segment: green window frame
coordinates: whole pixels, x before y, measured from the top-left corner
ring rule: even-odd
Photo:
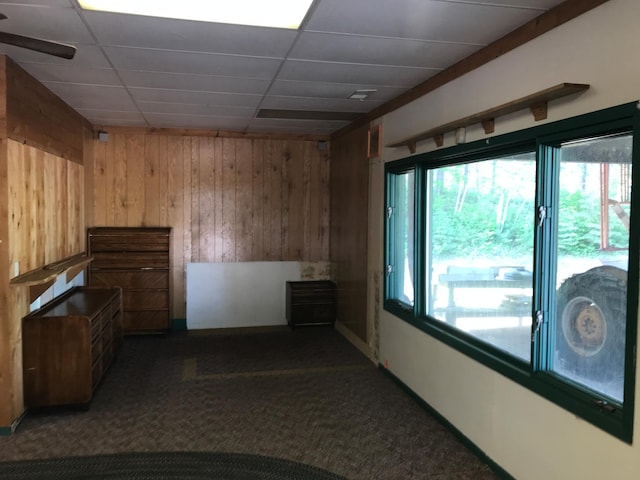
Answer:
[[[483,140],[409,157],[385,164],[385,309],[427,333],[626,442],[632,442],[633,428],[640,250],[640,220],[629,212],[639,207],[640,181],[640,113],[635,102]],[[473,244],[472,231],[483,235],[482,256],[476,256]],[[466,310],[454,301],[454,288],[474,307]],[[402,262],[413,261],[410,278],[397,272]],[[399,199],[408,199],[413,209],[397,208]],[[412,303],[401,292],[413,289]],[[464,214],[454,219],[464,205]],[[515,223],[505,229],[505,221]],[[457,248],[460,258],[452,258]],[[480,225],[471,229],[468,222]],[[599,360],[607,352],[607,361]],[[613,292],[605,298],[603,291]]]

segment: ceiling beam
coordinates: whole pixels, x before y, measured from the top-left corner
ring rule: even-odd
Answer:
[[[609,0],[567,0],[469,56],[442,71],[397,97],[365,114],[331,135],[332,139],[343,135],[386,114],[391,112],[480,67],[518,47],[555,28],[608,1]]]

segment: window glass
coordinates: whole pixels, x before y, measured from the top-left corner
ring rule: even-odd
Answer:
[[[391,248],[389,259],[388,271],[390,298],[412,306],[414,306],[414,192],[415,172],[413,170],[393,175],[390,196],[388,216],[390,227],[389,231]]]
[[[427,228],[426,271],[431,273],[426,289],[427,311],[429,315],[527,361],[531,358],[531,327],[535,197],[536,193],[536,165],[534,151],[456,165],[446,166],[429,170],[427,184]]]
[[[560,149],[559,197],[557,211],[557,250],[556,299],[554,371],[575,381],[619,401],[623,401],[625,336],[627,305],[627,278],[631,182],[632,136],[628,134],[588,139],[563,144]]]

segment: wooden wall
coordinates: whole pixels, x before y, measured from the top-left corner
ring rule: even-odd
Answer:
[[[5,56],[0,56],[0,434],[13,429],[23,412],[21,319],[29,311],[28,287],[10,285],[9,280],[16,275],[16,261],[20,274],[84,251],[84,143],[90,131],[87,121]]]
[[[11,180],[9,187],[9,258],[11,270],[10,278],[16,276],[15,265],[17,261],[20,274],[84,251],[84,170],[82,165],[64,159],[33,147],[9,139],[8,144],[8,175]]]
[[[367,139],[368,125],[352,131],[343,136],[332,138],[331,175],[330,179],[331,217],[331,229],[330,242],[331,260],[335,267],[335,275],[338,287],[338,310],[339,320],[367,344],[367,259],[369,166],[367,156]]]
[[[137,129],[108,129],[108,142],[93,141],[94,160],[87,170],[92,191],[92,203],[88,208],[87,225],[104,226],[172,226],[173,296],[173,318],[186,318],[185,281],[186,263],[193,262],[289,261],[329,261],[329,150],[319,151],[317,139],[240,138],[151,132],[141,132]]]

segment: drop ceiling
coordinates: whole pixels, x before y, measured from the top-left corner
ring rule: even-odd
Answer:
[[[0,2],[0,11],[9,18],[0,22],[0,31],[74,44],[78,50],[73,60],[65,60],[12,46],[0,45],[0,53],[6,54],[97,127],[120,126],[203,129],[327,135],[349,124],[348,117],[364,114],[399,95],[562,2],[558,0],[315,0],[302,28],[297,31],[83,11],[74,0],[27,0],[20,2]],[[312,113],[288,115],[296,118],[277,118],[279,110],[323,112],[316,120]],[[347,98],[357,89],[375,89],[365,101]],[[258,118],[260,110],[271,114]],[[334,118],[329,112],[340,112]]]

